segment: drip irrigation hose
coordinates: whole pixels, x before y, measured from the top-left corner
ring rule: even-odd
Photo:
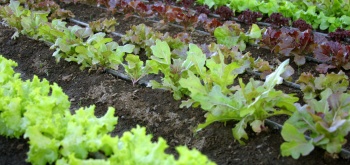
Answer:
[[[68,19],[68,20],[76,24],[78,24],[82,26],[89,27],[89,24],[84,22],[82,22],[78,20],[71,18]]]
[[[106,72],[112,74],[114,76],[123,80],[130,81],[131,83],[131,78],[130,80],[129,76],[126,75],[115,70],[111,69],[105,69]]]
[[[283,85],[285,85],[296,89],[300,90],[300,85],[289,81],[283,80]],[[249,74],[253,75],[257,77],[260,77],[261,75],[261,73],[256,72],[249,69],[246,69],[246,72]]]
[[[105,69],[105,73],[106,72],[116,77],[126,81],[132,82],[131,78],[127,75],[112,69]],[[149,82],[147,80],[143,80],[142,78],[136,83],[142,86],[149,87]]]

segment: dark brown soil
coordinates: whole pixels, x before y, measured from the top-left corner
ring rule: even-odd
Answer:
[[[89,73],[87,70],[81,71],[77,64],[64,61],[57,63],[52,55],[53,51],[48,48],[44,43],[21,36],[15,40],[10,40],[14,30],[0,25],[0,53],[9,59],[15,60],[18,64],[16,71],[22,74],[22,80],[32,79],[33,75],[37,75],[41,78],[47,78],[51,83],[55,82],[62,87],[64,91],[69,97],[72,104],[72,112],[79,107],[96,104],[96,115],[101,116],[106,112],[108,106],[113,106],[116,110],[116,114],[119,118],[118,124],[113,134],[120,135],[125,131],[129,130],[137,125],[145,126],[148,133],[153,134],[155,138],[160,137],[165,138],[170,146],[168,153],[175,153],[174,147],[178,145],[186,145],[191,148],[196,148],[219,165],[232,164],[282,164],[286,165],[301,164],[350,164],[349,160],[340,159],[334,160],[324,156],[324,150],[320,149],[316,149],[309,155],[295,160],[290,157],[282,157],[280,154],[280,145],[284,142],[279,131],[271,129],[258,135],[249,130],[249,139],[244,146],[234,140],[231,130],[235,124],[231,122],[225,123],[216,123],[209,126],[205,129],[194,136],[193,130],[197,125],[205,120],[204,116],[205,112],[198,108],[178,108],[182,101],[175,101],[171,93],[161,90],[154,90],[140,86],[132,86],[132,83],[116,78],[111,75],[98,71],[93,71]],[[22,138],[18,139],[7,139],[4,137],[0,137],[0,164],[26,164],[25,160],[28,149],[27,140]],[[96,8],[84,5],[68,5],[63,7],[72,10],[79,20],[94,20],[104,16],[104,12]],[[123,33],[132,25],[137,25],[145,20],[130,19],[122,21],[119,17],[119,25],[117,29],[123,29],[119,33]],[[264,55],[267,51],[254,49],[254,53]],[[180,29],[168,27],[165,31],[178,32]],[[208,41],[196,35],[198,43]],[[295,92],[294,89],[285,93]]]

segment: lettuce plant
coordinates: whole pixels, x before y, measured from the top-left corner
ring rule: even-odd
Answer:
[[[322,91],[329,89],[334,93],[341,93],[346,92],[347,89],[349,85],[349,81],[347,76],[346,76],[344,72],[341,71],[337,74],[333,73],[325,74],[327,75],[321,74],[318,77],[314,77],[311,73],[302,73],[297,81],[298,84],[300,84],[301,91],[302,91],[304,95],[303,98],[304,100],[308,100],[312,99],[319,98]]]
[[[63,92],[56,84],[50,85],[47,80],[40,81],[38,77],[35,75],[31,81],[28,80],[24,82],[20,79],[19,74],[15,74],[11,66],[16,66],[17,64],[0,56],[0,87],[1,85],[0,96],[2,100],[0,104],[0,134],[9,137],[14,137],[19,138],[26,130],[30,126],[39,124],[44,124],[48,117],[52,117],[64,113],[64,109],[68,109],[70,105],[68,98]],[[50,129],[47,125],[46,129]]]
[[[93,32],[103,32],[107,33],[114,32],[115,30],[115,26],[119,24],[117,22],[114,18],[108,19],[102,18],[100,19],[95,21],[89,22],[89,26]]]
[[[181,78],[179,82],[183,88],[187,88],[190,92],[190,99],[186,101],[183,101],[181,106],[196,106],[200,105],[203,110],[208,111],[205,123],[199,125],[196,130],[198,131],[217,121],[224,122],[231,120],[238,121],[238,122],[232,130],[234,138],[244,145],[243,139],[248,139],[248,136],[245,130],[249,122],[255,132],[261,132],[264,127],[264,120],[271,116],[282,114],[291,115],[295,110],[294,103],[299,99],[297,98],[274,89],[274,86],[282,83],[282,79],[280,76],[286,69],[288,61],[283,62],[276,70],[267,77],[265,82],[257,81],[251,79],[249,83],[245,85],[240,79],[239,82],[240,86],[235,86],[229,89],[227,87],[232,84],[237,75],[233,74],[235,70],[241,68],[237,63],[225,64],[221,61],[214,61],[215,57],[206,61],[206,66],[210,69],[199,75],[198,69],[196,73],[188,70],[188,77]],[[218,57],[222,56],[219,51]]]
[[[340,152],[342,147],[347,141],[345,137],[350,131],[349,111],[350,107],[350,94],[341,92],[333,93],[331,89],[327,87],[320,95],[320,100],[312,99],[307,101],[305,105],[296,104],[297,110],[284,124],[282,130],[282,136],[286,142],[281,145],[281,152],[283,156],[291,156],[295,159],[299,158],[301,154],[304,156],[309,154],[313,150],[315,146],[321,147],[331,154],[336,154]],[[310,139],[305,139],[304,134],[310,135]]]
[[[230,21],[226,21],[225,24],[221,26],[216,28],[214,32],[214,35],[217,40],[218,44],[223,44],[228,47],[231,47],[236,46],[242,51],[244,51],[246,47],[246,43],[251,41],[252,40],[260,39],[261,38],[262,30],[255,24],[252,25],[250,31],[246,33],[245,34],[243,28],[242,30],[239,24]]]
[[[127,64],[122,64],[125,69],[125,71],[131,79],[134,86],[142,77],[143,77],[147,75],[147,74],[156,73],[158,72],[157,64],[156,62],[152,60],[148,60],[147,59],[146,64],[144,67],[144,62],[139,59],[139,56],[131,54],[128,54],[125,59],[125,62],[126,60]]]

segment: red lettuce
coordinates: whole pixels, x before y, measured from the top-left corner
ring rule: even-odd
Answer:
[[[248,10],[243,11],[238,17],[238,20],[245,23],[246,24],[250,25],[257,22],[259,20],[263,17],[262,13],[258,12],[253,12],[248,9]]]

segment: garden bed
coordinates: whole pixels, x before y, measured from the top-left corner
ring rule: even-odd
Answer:
[[[145,126],[148,133],[153,134],[155,138],[161,137],[165,138],[170,146],[169,153],[175,153],[174,147],[178,145],[185,145],[191,148],[196,148],[218,164],[338,164],[349,164],[349,160],[340,158],[335,160],[324,155],[325,151],[317,148],[309,155],[296,160],[290,157],[281,157],[280,152],[280,145],[284,142],[278,129],[271,128],[259,134],[255,134],[252,130],[248,130],[249,138],[243,146],[234,140],[231,130],[234,126],[235,122],[217,123],[211,125],[194,135],[193,131],[197,126],[205,121],[204,112],[199,108],[178,108],[182,101],[175,101],[171,93],[167,91],[149,88],[142,86],[133,86],[131,82],[125,81],[106,73],[102,70],[81,71],[76,63],[70,63],[63,60],[57,64],[52,56],[53,51],[42,42],[30,39],[25,36],[21,36],[15,40],[10,39],[15,30],[1,25],[0,30],[0,54],[9,59],[16,61],[18,65],[15,70],[21,74],[23,80],[31,79],[35,74],[41,78],[45,78],[51,82],[55,82],[62,87],[72,103],[72,112],[75,108],[96,104],[96,116],[102,116],[109,105],[114,107],[119,118],[118,124],[113,134],[120,135],[125,131],[129,130],[137,125]],[[2,136],[0,140],[1,152],[0,162],[7,164],[26,164],[25,159],[28,146],[26,139],[7,139]],[[73,11],[77,19],[84,21],[95,20],[102,17],[106,17],[106,13],[101,9],[82,4],[71,5],[62,5],[63,8]],[[118,33],[125,33],[131,26],[144,23],[152,27],[153,23],[146,20],[134,18],[124,19],[120,14],[117,18],[119,24],[116,28]],[[259,56],[272,63],[275,56],[270,56],[270,52],[264,49],[257,49],[249,46],[248,51],[252,52],[253,56]],[[193,33],[193,42],[200,44],[215,40],[209,36],[204,37]],[[296,93],[300,96],[300,91],[289,87],[279,86],[286,93]],[[167,27],[161,32],[170,32],[174,35],[182,30],[174,27]],[[315,68],[309,64],[299,68],[299,72],[310,71]],[[245,74],[243,78],[247,79],[253,75]],[[119,37],[113,37],[117,42]]]

